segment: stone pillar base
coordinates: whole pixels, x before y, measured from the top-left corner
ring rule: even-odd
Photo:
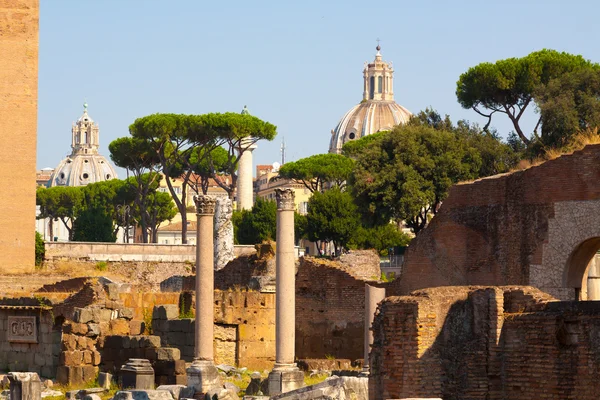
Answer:
[[[193,387],[195,391],[194,397],[198,399],[197,395],[202,395],[213,389],[221,386],[222,384],[218,371],[212,361],[202,360],[194,360],[190,367],[186,370],[187,376],[187,387]]]
[[[276,364],[268,377],[268,384],[269,396],[272,396],[291,391],[304,386],[304,373],[300,371],[296,364]]]

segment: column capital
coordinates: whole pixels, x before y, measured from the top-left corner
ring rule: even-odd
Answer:
[[[196,211],[198,215],[214,215],[215,211],[216,203],[216,197],[208,195],[194,195],[193,199],[196,206]]]
[[[277,209],[286,211],[291,209],[291,211],[295,210],[295,202],[294,204],[295,193],[293,189],[288,187],[289,188],[279,188],[275,189],[277,204]]]

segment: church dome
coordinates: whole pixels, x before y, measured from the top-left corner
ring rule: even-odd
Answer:
[[[107,159],[98,152],[99,142],[99,127],[89,116],[87,112],[87,104],[84,104],[84,114],[73,124],[72,131],[72,152],[68,157],[61,161],[53,173],[49,182],[49,186],[84,186],[88,184],[107,180],[117,178],[117,174],[113,166],[109,163]]]
[[[348,141],[355,140],[380,131],[390,130],[397,125],[407,123],[412,115],[410,111],[395,102],[393,90],[393,65],[382,60],[379,46],[377,46],[377,52],[374,62],[366,64],[363,73],[363,99],[361,103],[355,106],[346,113],[332,132],[329,150],[330,153],[341,153],[342,146]]]

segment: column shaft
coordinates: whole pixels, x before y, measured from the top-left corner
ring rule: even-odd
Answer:
[[[295,356],[295,270],[294,247],[294,210],[277,210],[277,225],[278,227],[276,237],[277,244],[276,251],[276,283],[277,287],[276,296],[276,363],[281,364],[293,364]]]
[[[214,271],[213,224],[213,214],[197,214],[196,273],[196,303],[195,326],[196,343],[195,350],[195,359],[212,361],[214,359],[213,350],[214,302]]]
[[[369,369],[369,358],[370,348],[373,343],[373,333],[371,330],[374,317],[378,303],[385,298],[385,288],[380,288],[366,284],[365,285],[365,302],[364,345],[364,356],[363,371],[367,372]]]

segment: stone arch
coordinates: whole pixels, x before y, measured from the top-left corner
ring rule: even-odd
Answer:
[[[586,286],[585,278],[588,265],[596,251],[600,249],[600,200],[588,200],[586,201],[568,201],[554,203],[554,216],[548,220],[548,230],[547,237],[542,246],[542,263],[537,265],[531,264],[529,272],[529,284],[539,288],[562,300],[573,300],[579,297],[581,290],[585,292]]]

